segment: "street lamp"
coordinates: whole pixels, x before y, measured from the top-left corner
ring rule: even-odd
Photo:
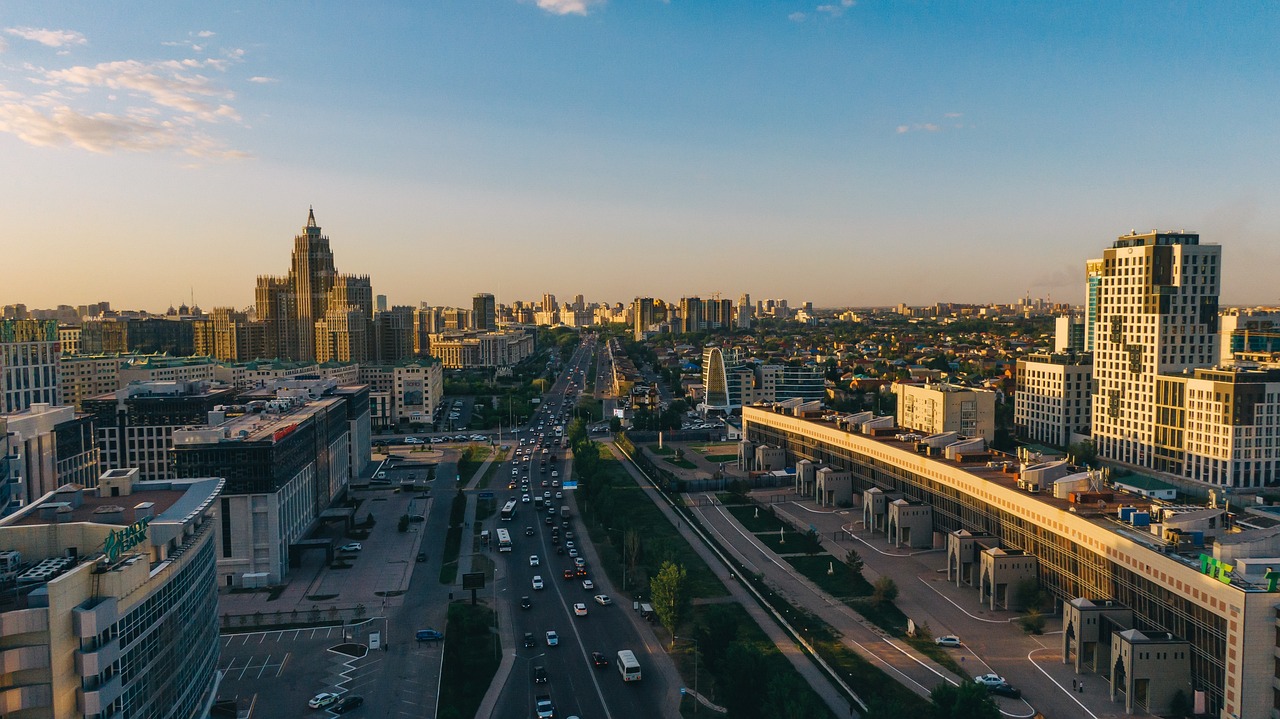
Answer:
[[[698,706],[701,702],[701,698],[698,689],[698,670],[700,647],[698,640],[694,638],[673,636],[673,642],[680,640],[693,642],[695,645],[695,686],[694,690],[695,698],[695,714],[698,714]]]

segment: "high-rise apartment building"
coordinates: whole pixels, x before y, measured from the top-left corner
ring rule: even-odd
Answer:
[[[58,324],[56,320],[0,320],[0,414],[21,411],[35,403],[62,404],[60,387],[61,354],[58,336]]]
[[[487,293],[477,293],[473,298],[472,314],[474,329],[482,331],[492,331],[497,329],[497,313],[494,295]]]
[[[1085,338],[1085,324],[1082,318],[1074,315],[1066,315],[1055,318],[1054,353],[1074,352],[1079,353],[1084,352]]]
[[[558,307],[555,294],[545,293],[542,297],[541,303],[539,308],[542,312],[549,313],[554,313],[558,311]]]
[[[1092,385],[1093,367],[1090,355],[1056,354],[1034,354],[1017,361],[1016,370],[1017,389],[1014,404],[1014,422],[1020,439],[1061,447],[1071,444],[1073,435],[1088,436],[1091,427]]]
[[[1104,261],[1100,259],[1091,259],[1086,262],[1086,298],[1084,320],[1085,329],[1084,346],[1083,352],[1092,353],[1095,347],[1096,334],[1098,330],[1098,307],[1099,291],[1103,275]]]
[[[1180,398],[1157,397],[1157,378],[1212,366],[1218,358],[1218,301],[1221,271],[1221,246],[1200,244],[1199,234],[1176,232],[1153,232],[1121,236],[1103,254],[1097,292],[1097,319],[1094,335],[1094,375],[1096,386],[1092,409],[1094,438],[1099,454],[1106,459],[1164,471],[1175,471],[1181,436],[1157,436],[1156,425],[1181,426],[1185,420],[1175,409],[1170,416],[1157,416],[1157,405],[1181,404]]]
[[[692,333],[704,330],[707,325],[703,315],[703,301],[698,297],[685,297],[680,300],[680,330],[684,333]]]
[[[361,343],[365,349],[348,351],[367,358],[372,340],[373,295],[368,276],[339,275],[336,270],[328,236],[322,235],[312,210],[301,234],[295,236],[290,272],[286,277],[259,276],[255,295],[257,318],[264,323],[264,349],[267,356],[298,360],[312,360],[318,358],[317,343],[327,344],[326,353],[337,353],[336,347],[352,348]],[[334,332],[360,333],[360,337],[350,337],[338,340],[333,337]]]

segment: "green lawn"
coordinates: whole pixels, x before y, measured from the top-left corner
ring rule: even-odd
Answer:
[[[733,454],[710,454],[705,457],[707,461],[714,463],[726,463],[737,462],[739,456],[735,453]]]
[[[664,461],[675,466],[687,469],[695,469],[696,465],[690,461],[682,458],[670,457],[666,457]]]
[[[781,538],[777,529],[770,531],[755,533],[755,538],[776,553],[787,554],[805,552],[810,548],[817,547],[807,535],[795,532],[788,529]]]
[[[659,447],[657,444],[647,445],[647,449],[651,452],[658,455],[670,455],[674,454],[674,450],[668,446]]]
[[[831,555],[824,553],[811,556],[789,556],[784,559],[824,591],[840,601],[849,598],[870,596],[873,588],[860,574],[856,574],[845,564]],[[828,575],[829,567],[833,573]]]
[[[449,605],[439,697],[438,719],[469,719],[474,716],[500,664],[501,650],[498,635],[494,632],[495,622],[494,612],[487,606],[456,602]]]
[[[772,532],[775,536],[780,527],[785,527],[784,523],[764,508],[759,508],[754,505],[726,505],[726,508],[747,531],[753,533]]]

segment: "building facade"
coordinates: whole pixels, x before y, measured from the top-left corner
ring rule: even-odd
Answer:
[[[61,353],[58,336],[58,324],[56,320],[23,320],[0,320],[0,413],[18,412],[36,403],[61,404]]]
[[[167,482],[140,482],[131,470],[113,470],[96,481],[97,491],[68,484],[0,522],[0,545],[21,559],[17,588],[0,602],[6,658],[2,671],[6,715],[48,719],[104,719],[108,717],[151,717],[157,719],[195,719],[208,716],[217,691],[219,652],[217,590],[215,579],[214,507],[224,482],[216,477]]]
[[[13,459],[11,469],[14,485],[11,499],[19,506],[33,502],[65,483],[92,487],[101,473],[100,451],[97,446],[92,416],[78,413],[71,406],[54,406],[38,403],[21,412],[6,415]]]
[[[965,437],[981,437],[989,444],[995,437],[995,414],[996,396],[993,391],[942,383],[913,384],[896,382],[891,389],[897,397],[897,422],[900,427],[928,435],[954,431]]]
[[[446,369],[501,368],[513,366],[534,353],[534,338],[532,334],[519,330],[505,330],[496,332],[455,332],[432,335],[430,339],[430,355],[439,360]]]
[[[1208,548],[1177,552],[1165,536],[1131,522],[1119,523],[1093,509],[1050,496],[1020,491],[1010,474],[918,454],[913,444],[867,434],[856,425],[793,416],[769,409],[749,407],[743,409],[744,432],[751,443],[783,448],[791,465],[803,459],[850,472],[854,494],[869,490],[931,505],[934,532],[992,537],[1006,552],[1015,550],[1036,559],[1038,583],[1062,604],[1081,598],[1124,607],[1135,629],[1169,633],[1186,642],[1188,650],[1181,660],[1192,683],[1188,691],[1202,693],[1208,712],[1221,718],[1266,719],[1280,707],[1272,688],[1280,679],[1274,658],[1280,648],[1275,631],[1277,604],[1280,598],[1271,579],[1243,574],[1232,543],[1220,540]],[[1078,662],[1080,669],[1115,676],[1109,661],[1085,645],[1082,626],[1066,623],[1062,634],[1064,663]],[[991,552],[953,553],[949,541],[948,577],[960,581],[959,567],[978,566]],[[1274,531],[1247,546],[1268,556],[1275,556],[1277,541]],[[991,600],[989,584],[974,600],[985,603]],[[1221,563],[1236,565],[1223,572]],[[1101,660],[1103,668],[1089,669]]]
[[[1017,389],[1014,398],[1014,421],[1019,439],[1061,447],[1071,445],[1073,435],[1088,436],[1091,427],[1092,387],[1092,359],[1090,355],[1062,354],[1033,354],[1017,361],[1016,370]]]

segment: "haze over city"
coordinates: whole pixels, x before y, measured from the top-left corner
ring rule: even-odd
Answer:
[[[678,0],[474,0],[461,3],[116,4],[11,2],[0,19],[0,161],[8,170],[1,221],[7,266],[0,301],[40,307],[98,301],[153,310],[193,299],[203,307],[251,305],[255,276],[281,268],[312,204],[344,272],[363,274],[394,304],[465,304],[475,291],[493,292],[501,303],[553,293],[610,302],[689,294],[794,298],[825,306],[1008,301],[1027,295],[1080,303],[1084,260],[1128,230],[1185,229],[1222,246],[1224,304],[1275,303],[1271,274],[1280,256],[1280,215],[1263,200],[1277,194],[1275,117],[1279,12],[1275,5],[809,2],[695,3]]]

